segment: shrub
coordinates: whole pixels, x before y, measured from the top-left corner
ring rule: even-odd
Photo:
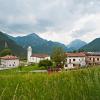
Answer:
[[[46,68],[51,67],[53,65],[52,61],[48,60],[42,60],[40,61],[38,66],[40,67],[44,66]]]
[[[12,55],[10,54],[12,54],[10,49],[3,49],[5,50],[1,51],[0,56]]]

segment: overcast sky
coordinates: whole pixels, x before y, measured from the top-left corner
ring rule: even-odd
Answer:
[[[79,39],[89,42],[98,37],[100,37],[100,0],[0,0],[0,30],[14,36],[25,35],[32,33],[36,33],[40,36],[46,39],[56,41],[63,42],[61,43],[67,44],[71,41],[75,39]]]

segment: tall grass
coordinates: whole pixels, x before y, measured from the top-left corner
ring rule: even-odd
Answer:
[[[0,100],[100,100],[100,68],[90,68],[92,69],[87,68],[89,69],[84,69],[64,72],[58,73],[50,73],[52,74],[42,73],[38,74],[34,73],[19,73],[15,72],[7,73],[7,71],[4,71],[0,73]]]

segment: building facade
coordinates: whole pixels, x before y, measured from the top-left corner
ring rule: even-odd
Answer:
[[[86,61],[87,65],[100,65],[100,52],[89,52],[87,53],[86,54],[86,58],[87,56]]]
[[[64,67],[66,69],[74,68],[78,67],[82,67],[86,66],[84,67],[91,65],[100,65],[100,52],[81,52],[79,53],[66,53],[66,61]]]
[[[64,68],[66,69],[70,68],[68,69],[78,67],[82,67],[86,66],[86,55],[83,53],[66,53],[66,60]]]
[[[0,58],[1,60],[1,66],[5,68],[11,68],[18,67],[20,63],[19,60],[19,58],[15,56],[10,56],[8,55]]]
[[[46,59],[50,60],[50,56],[46,54],[32,54],[32,49],[29,45],[27,52],[27,62],[30,63],[38,63],[42,60],[46,60]]]

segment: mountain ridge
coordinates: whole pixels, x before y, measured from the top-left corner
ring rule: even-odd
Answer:
[[[83,51],[92,52],[98,52],[99,51],[100,53],[100,38],[97,38],[95,39],[86,45],[79,49],[79,50]]]
[[[49,55],[52,51],[54,47],[62,47],[66,52],[68,50],[66,46],[64,44],[57,42],[49,41],[44,39],[40,37],[35,33],[33,33],[25,36],[17,37],[13,40],[17,41],[15,42],[27,49],[28,46],[32,46],[33,52],[36,53],[49,53]]]
[[[11,49],[12,53],[15,55],[19,56],[23,56],[23,58],[26,54],[26,50],[19,45],[6,34],[7,33],[0,32],[0,52],[5,49],[5,41],[7,44],[9,49]]]
[[[32,46],[33,52],[34,53],[42,53],[51,54],[51,53],[53,49],[53,48],[57,47],[61,47],[63,48],[65,52],[71,52],[75,50],[84,51],[100,51],[100,49],[97,48],[100,48],[99,42],[100,44],[100,38],[97,38],[88,44],[85,43],[85,42],[78,39],[77,39],[73,41],[68,45],[67,46],[64,44],[58,42],[54,42],[50,40],[50,41],[47,40],[42,38],[35,33],[32,33],[28,35],[24,36],[20,36],[14,37],[2,32],[0,32],[0,51],[4,49],[4,41],[8,41],[9,39],[9,44],[11,45],[10,48],[12,49],[13,53],[18,55],[20,54],[21,56],[21,53],[25,55],[27,55],[27,51],[26,51],[28,47],[28,46]],[[81,47],[79,47],[80,45],[81,43]],[[2,41],[3,38],[3,43]],[[82,43],[79,42],[81,41]],[[75,42],[76,40],[76,44]]]
[[[87,43],[79,39],[76,39],[74,40],[67,45],[67,47],[71,49],[73,52],[73,50],[77,50],[87,44]]]

